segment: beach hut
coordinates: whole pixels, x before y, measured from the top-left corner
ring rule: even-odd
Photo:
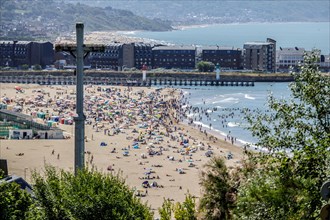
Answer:
[[[51,120],[55,122],[59,122],[60,119],[59,116],[51,116]]]
[[[38,118],[45,119],[45,115],[47,115],[43,112],[38,112],[37,115]]]
[[[65,120],[64,118],[61,118],[59,122],[61,123],[59,124],[64,124]]]

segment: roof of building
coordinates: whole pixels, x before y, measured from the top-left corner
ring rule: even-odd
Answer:
[[[197,49],[193,46],[158,46],[156,47],[155,47],[151,50],[195,50]]]
[[[0,113],[4,113],[10,115],[15,116],[22,119],[28,120],[32,120],[32,116],[24,114],[17,112],[12,111],[10,110],[4,109],[0,109]]]
[[[3,114],[12,116],[17,118],[16,120],[14,117],[13,121],[19,121],[24,120],[26,122],[31,123],[32,128],[33,127],[37,127],[42,130],[46,130],[44,129],[51,130],[61,130],[60,128],[54,127],[50,127],[46,125],[35,122],[33,120],[32,116],[24,114],[17,112],[12,111],[7,109],[0,109],[0,114]],[[20,119],[22,120],[19,120]]]
[[[262,49],[263,45],[264,46],[274,45],[274,43],[270,42],[245,42],[243,48],[246,49],[244,48],[257,49]]]
[[[283,54],[298,55],[302,55],[306,52],[304,48],[300,48],[296,47],[292,48],[282,48],[281,46],[279,50],[277,50],[278,55],[279,54]]]
[[[246,45],[270,45],[275,43],[270,42],[266,42],[256,41],[254,42],[247,42],[243,44]]]
[[[31,43],[31,41],[16,41],[16,44],[27,44]],[[12,44],[15,42],[13,41],[0,41],[0,44]]]
[[[238,50],[242,50],[239,48],[230,47],[222,46],[204,46],[200,49],[205,50],[233,50],[237,51]]]

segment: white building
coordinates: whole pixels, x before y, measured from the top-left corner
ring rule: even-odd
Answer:
[[[277,71],[287,71],[291,68],[295,69],[296,71],[300,63],[301,64],[302,64],[304,59],[303,59],[305,52],[306,52],[304,48],[297,48],[299,47],[291,48],[281,48],[280,46],[280,50],[277,50],[276,57],[276,63]]]

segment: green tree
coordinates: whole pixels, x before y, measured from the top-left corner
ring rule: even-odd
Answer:
[[[37,64],[35,64],[33,68],[33,70],[41,70],[42,69],[41,65]]]
[[[329,174],[329,164],[330,128],[329,124],[330,108],[330,78],[320,73],[317,65],[319,55],[318,51],[314,51],[309,55],[305,55],[304,64],[299,73],[292,73],[295,80],[289,87],[292,92],[291,100],[277,100],[271,95],[269,99],[270,113],[260,112],[254,115],[246,115],[253,135],[258,138],[257,146],[266,148],[268,152],[248,153],[250,160],[254,162],[256,169],[248,172],[246,181],[241,184],[238,195],[236,214],[239,219],[318,219],[322,202],[320,198],[320,188]]]
[[[185,201],[181,202],[183,203],[178,202],[174,204],[169,200],[164,199],[164,201],[161,208],[158,209],[161,219],[162,220],[168,220],[172,219],[172,213],[174,214],[174,218],[177,220],[193,220],[197,219],[196,216],[197,213],[196,208],[196,204],[195,199],[190,193],[186,194]]]
[[[158,210],[160,215],[161,220],[171,220],[172,212],[172,206],[173,204],[169,200],[164,198],[164,203],[163,201],[162,208],[161,206]]]
[[[21,64],[21,69],[24,70],[28,70],[29,69],[29,65],[25,64],[23,64],[22,66]]]
[[[30,194],[28,194],[24,189],[23,191],[17,183],[1,183],[0,186],[0,219],[9,219],[7,220],[16,219],[28,219],[29,213],[30,212],[34,212],[35,206],[34,207],[34,202]]]
[[[204,191],[200,201],[199,207],[199,211],[203,213],[206,219],[217,219],[221,220],[226,219],[231,219],[232,215],[231,211],[233,208],[235,200],[235,188],[233,182],[222,157],[213,157],[205,166],[206,170],[202,171],[201,176],[201,185]]]
[[[96,171],[80,170],[76,176],[69,172],[62,171],[58,172],[52,167],[46,167],[45,177],[33,172],[33,178],[35,182],[35,193],[42,209],[47,219],[105,219],[152,219],[153,215],[146,204],[142,204],[140,200],[134,196],[132,191],[129,187],[125,185],[125,181],[119,176],[107,175],[102,174]]]
[[[202,61],[198,63],[197,66],[198,70],[201,72],[213,72],[215,68],[215,65],[211,62]]]
[[[195,205],[196,207],[195,199],[189,194],[187,194],[184,202],[181,203],[177,202],[173,207],[174,216],[176,220],[193,220],[197,219],[195,215],[196,215]]]

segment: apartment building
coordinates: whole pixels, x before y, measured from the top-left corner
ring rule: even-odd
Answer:
[[[169,69],[173,68],[186,69],[194,69],[195,67],[196,52],[196,48],[192,46],[157,46],[152,49],[153,55],[153,68],[164,68]]]
[[[244,58],[243,65],[244,69],[259,71],[266,72],[275,72],[276,70],[276,41],[268,37],[266,42],[248,42],[244,44],[243,51]]]
[[[91,52],[89,55],[88,59],[92,68],[109,69],[114,70],[118,70],[118,69],[120,65],[120,59],[122,59],[122,44],[114,43],[109,44],[105,45],[105,51],[103,52]]]
[[[137,69],[141,69],[144,64],[149,67],[152,67],[152,57],[153,59],[152,47],[150,44],[138,43],[136,43],[134,49],[135,62],[135,66]]]
[[[17,41],[0,41],[0,66],[7,67],[16,67],[18,68],[23,65],[27,65],[30,67],[33,65],[40,65],[43,67],[53,64],[54,60],[54,51],[53,44],[49,42],[39,42]]]
[[[202,49],[201,56],[201,60],[211,62],[216,65],[218,63],[219,63],[222,69],[230,69],[235,70],[242,69],[242,53],[241,49],[237,48],[229,47],[224,47],[215,46],[211,47],[203,47]]]

